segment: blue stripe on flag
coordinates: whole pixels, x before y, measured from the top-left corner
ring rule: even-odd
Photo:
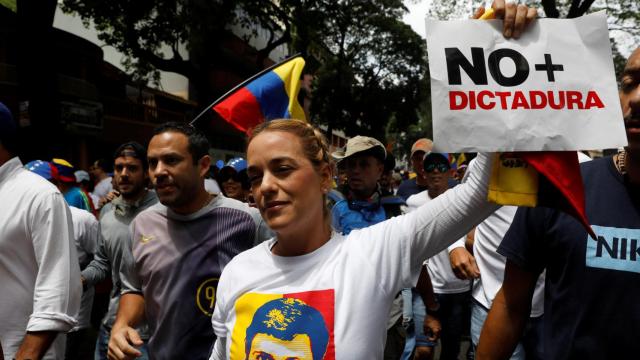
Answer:
[[[254,95],[260,105],[261,111],[266,121],[280,118],[290,118],[288,109],[289,99],[285,89],[284,83],[280,77],[272,71],[270,71],[247,85],[247,89]]]

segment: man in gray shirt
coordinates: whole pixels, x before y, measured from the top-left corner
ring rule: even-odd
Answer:
[[[100,216],[101,234],[98,249],[92,261],[82,272],[82,280],[85,287],[93,286],[111,276],[113,286],[108,310],[102,322],[96,344],[95,355],[96,360],[107,359],[107,354],[109,337],[116,315],[122,286],[119,271],[124,252],[130,253],[129,226],[134,217],[143,210],[158,202],[157,197],[154,192],[147,189],[148,177],[148,168],[146,156],[146,149],[136,142],[129,142],[119,146],[114,155],[114,180],[121,194],[103,207]],[[137,327],[141,337],[145,342],[149,337],[146,324],[142,323]],[[143,360],[148,358],[146,346],[140,348]]]
[[[139,214],[131,224],[131,255],[122,262],[123,293],[109,344],[109,357],[113,359],[129,359],[141,355],[137,347],[143,345],[138,332],[133,329],[145,315],[150,328],[149,354],[152,359],[208,359],[215,339],[210,318],[213,312],[217,282],[225,265],[237,254],[272,236],[256,209],[238,201],[206,192],[204,185],[204,178],[210,167],[209,143],[203,135],[191,126],[175,123],[169,123],[157,128],[147,150],[150,177],[156,189],[160,202]]]

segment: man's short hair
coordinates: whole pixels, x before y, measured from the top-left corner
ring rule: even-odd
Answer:
[[[325,355],[329,339],[329,333],[321,313],[301,300],[292,298],[280,298],[269,301],[258,308],[253,317],[251,324],[246,330],[245,345],[245,353],[248,358],[254,337],[258,334],[265,334],[281,340],[288,341],[293,340],[296,335],[306,334],[310,340],[311,350],[314,360],[321,360]]]
[[[201,132],[191,125],[182,123],[172,122],[167,122],[154,129],[153,136],[168,132],[176,132],[185,135],[188,139],[188,149],[193,159],[193,163],[196,164],[203,157],[209,154],[210,145],[205,135]]]
[[[133,141],[122,144],[118,147],[114,153],[113,158],[113,163],[119,157],[131,157],[139,159],[141,162],[144,170],[148,169],[147,153],[145,148],[140,144],[134,141]]]
[[[106,173],[108,173],[112,171],[112,166],[110,166],[110,162],[107,159],[103,158],[99,158],[94,162],[94,166],[98,167],[104,171]]]

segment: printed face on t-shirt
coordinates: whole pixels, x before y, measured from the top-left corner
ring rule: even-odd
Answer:
[[[231,337],[230,360],[335,360],[335,352],[333,337],[334,290],[316,290],[307,292],[283,294],[272,294],[246,293],[236,300],[234,310],[236,317],[235,325]]]
[[[296,335],[290,340],[285,340],[277,338],[267,334],[257,334],[253,339],[249,353],[248,360],[313,360],[311,348],[311,342],[309,336],[305,334],[300,334]]]

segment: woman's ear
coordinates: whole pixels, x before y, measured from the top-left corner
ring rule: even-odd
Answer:
[[[319,174],[321,177],[321,183],[322,189],[332,190],[333,174],[333,169],[329,164],[325,163],[323,163],[320,168],[319,170]]]

